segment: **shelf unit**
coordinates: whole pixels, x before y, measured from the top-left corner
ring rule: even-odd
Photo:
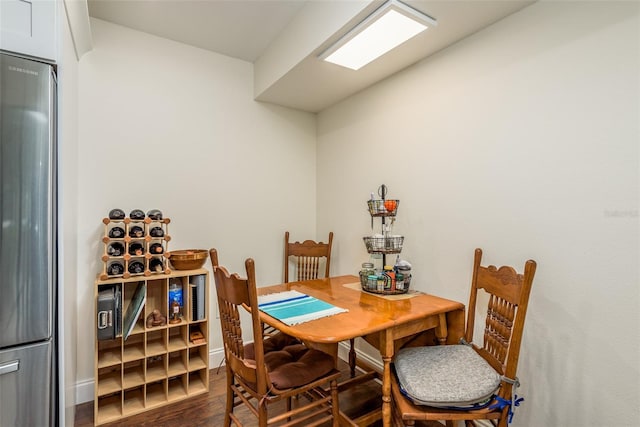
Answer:
[[[99,425],[114,421],[209,391],[209,328],[208,323],[209,273],[207,269],[173,271],[169,274],[126,278],[97,279],[95,285],[96,315],[98,311],[98,292],[109,287],[120,286],[122,299],[120,316],[124,317],[140,281],[146,284],[145,305],[126,340],[121,333],[111,340],[95,340],[95,371],[94,424]],[[170,324],[169,296],[170,282],[182,284],[183,301],[181,322]],[[148,328],[145,321],[155,308],[168,320],[162,325]],[[190,338],[192,332],[201,332],[203,339],[192,342]],[[198,297],[202,302],[196,303]]]

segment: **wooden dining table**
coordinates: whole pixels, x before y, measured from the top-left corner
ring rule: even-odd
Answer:
[[[464,307],[462,303],[420,292],[389,296],[370,293],[359,289],[359,276],[346,275],[336,277],[298,282],[291,282],[258,288],[258,295],[294,290],[347,310],[346,312],[289,326],[264,312],[260,312],[261,321],[303,341],[307,344],[333,355],[337,362],[338,345],[341,341],[362,337],[377,348],[382,358],[382,420],[385,427],[391,426],[392,419],[391,384],[391,363],[396,349],[409,339],[423,332],[433,330],[440,343],[456,343],[464,332]]]

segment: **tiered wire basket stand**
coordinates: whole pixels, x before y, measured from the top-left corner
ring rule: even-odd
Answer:
[[[373,231],[374,218],[380,218],[381,222],[381,234],[362,237],[369,254],[382,254],[382,265],[387,267],[387,255],[401,253],[404,239],[404,236],[390,234],[391,227],[395,221],[396,216],[400,202],[398,199],[387,199],[387,188],[383,183],[378,190],[379,199],[375,199],[372,192],[372,198],[367,201],[368,209],[371,219],[371,227]],[[408,293],[410,277],[407,278],[401,289],[391,286],[374,286],[366,282],[365,278],[361,277],[361,283],[363,290],[370,292],[381,294],[401,294]]]

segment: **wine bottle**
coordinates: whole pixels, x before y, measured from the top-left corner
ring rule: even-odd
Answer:
[[[144,231],[142,227],[138,226],[132,226],[129,231],[129,236],[137,238],[140,238],[144,236]]]
[[[142,244],[137,242],[133,242],[129,244],[129,254],[133,256],[140,256],[144,254],[144,248]]]
[[[133,220],[143,220],[145,217],[145,215],[143,211],[139,209],[135,209],[131,211],[129,217]]]
[[[148,210],[147,215],[148,217],[153,220],[157,220],[158,221],[163,219],[163,216],[161,211],[157,209],[153,209],[149,211]]]
[[[107,253],[109,256],[116,257],[123,256],[125,252],[125,248],[124,247],[121,243],[117,242],[112,242],[114,243],[109,244],[107,248]]]
[[[150,245],[149,252],[154,255],[163,253],[163,247],[161,243],[154,243]]]
[[[108,236],[111,238],[122,238],[125,236],[125,232],[123,228],[121,227],[113,227],[113,228],[109,230]]]
[[[107,269],[107,273],[109,276],[113,276],[120,275],[124,273],[124,267],[122,263],[118,261],[114,261],[109,264]]]
[[[164,230],[161,228],[163,227],[155,226],[157,227],[152,227],[149,233],[151,237],[163,237],[164,235]]]
[[[149,269],[153,272],[162,272],[164,267],[163,262],[161,258],[152,258],[149,262]]]
[[[125,218],[125,213],[122,209],[118,209],[116,208],[117,209],[112,209],[109,213],[109,219],[116,220],[120,220]]]
[[[129,263],[128,268],[129,273],[134,274],[139,274],[144,272],[144,266],[142,262],[136,260]]]

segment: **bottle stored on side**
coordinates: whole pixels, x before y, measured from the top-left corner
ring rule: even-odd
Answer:
[[[164,235],[164,229],[163,231],[162,227],[156,226],[151,228],[149,233],[151,237],[163,237]]]
[[[124,266],[122,262],[118,261],[113,261],[108,264],[107,271],[107,275],[111,276],[115,276],[122,275],[124,272]]]
[[[134,274],[140,274],[144,272],[144,265],[141,261],[135,260],[131,262],[130,262],[128,266],[128,269],[129,273]]]
[[[132,226],[129,230],[129,236],[132,237],[136,238],[140,238],[144,236],[144,231],[142,227],[135,225],[137,226]]]
[[[162,212],[160,210],[156,209],[153,209],[149,211],[148,210],[147,215],[148,217],[153,220],[162,220],[163,218]]]
[[[150,245],[149,250],[149,254],[150,252],[153,256],[154,255],[162,254],[164,251],[163,247],[161,243],[154,243]]]
[[[164,268],[164,264],[161,258],[152,258],[149,262],[149,267],[150,271],[158,273],[162,272]]]
[[[145,216],[145,214],[142,210],[138,209],[135,209],[131,211],[129,217],[133,220],[144,220]]]
[[[140,256],[144,254],[144,247],[141,243],[137,242],[133,242],[129,244],[129,254],[133,256]]]
[[[109,219],[114,220],[123,220],[125,217],[125,212],[121,209],[117,209],[117,208],[111,210],[108,215]]]
[[[109,230],[108,235],[109,238],[124,238],[125,236],[125,230],[121,227],[114,227]]]
[[[113,257],[119,257],[124,255],[125,251],[125,249],[122,243],[117,242],[113,242],[108,245],[107,250],[107,255]]]

